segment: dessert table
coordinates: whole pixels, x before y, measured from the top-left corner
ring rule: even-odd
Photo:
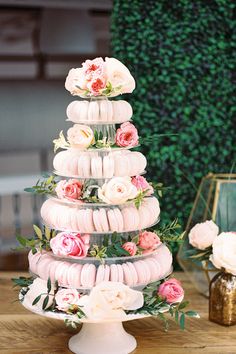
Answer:
[[[181,280],[186,292],[186,298],[190,299],[191,303],[188,309],[193,309],[199,312],[201,319],[187,319],[186,329],[182,332],[173,321],[170,321],[170,328],[168,334],[163,330],[163,326],[161,322],[152,318],[147,318],[124,323],[124,326],[128,332],[136,337],[138,344],[138,348],[132,353],[137,354],[181,354],[185,353],[192,354],[199,354],[203,353],[216,354],[232,354],[236,353],[236,326],[228,327],[223,327],[208,321],[208,306],[207,299],[196,292],[184,273],[179,272],[176,276]],[[29,273],[0,272],[0,353],[9,354],[27,353],[31,354],[35,353],[40,354],[67,353],[71,353],[67,347],[68,339],[78,331],[66,327],[62,321],[55,320],[38,316],[27,310],[16,300],[18,296],[18,289],[12,287],[11,278],[21,276],[27,276]]]

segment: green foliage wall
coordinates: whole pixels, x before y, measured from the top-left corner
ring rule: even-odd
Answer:
[[[164,196],[162,203],[162,219],[167,220],[179,217],[181,222],[185,223],[190,211],[196,192],[192,184],[198,186],[201,177],[209,172],[229,172],[236,158],[236,97],[235,93],[236,29],[236,2],[228,0],[157,0],[114,0],[111,29],[113,55],[125,63],[136,79],[137,87],[133,94],[126,97],[134,108],[134,119],[139,130],[140,135],[144,136],[156,133],[178,133],[178,136],[163,138],[143,145],[142,150],[148,158],[148,173],[151,178],[174,188]]]

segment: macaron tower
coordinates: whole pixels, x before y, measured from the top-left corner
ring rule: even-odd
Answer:
[[[43,224],[49,229],[55,230],[48,249],[29,251],[29,266],[31,274],[38,279],[50,282],[49,292],[56,282],[58,292],[56,296],[56,310],[73,313],[73,308],[82,302],[81,308],[85,314],[84,322],[101,323],[108,319],[111,323],[124,320],[119,311],[125,316],[123,309],[134,310],[144,305],[142,291],[148,284],[166,278],[172,272],[172,256],[169,250],[154,233],[147,230],[159,222],[160,210],[159,203],[152,186],[145,178],[146,157],[136,149],[139,145],[139,138],[137,130],[132,122],[133,111],[131,105],[123,99],[118,99],[121,93],[131,93],[135,87],[135,82],[127,67],[114,58],[86,60],[80,68],[70,70],[64,87],[76,98],[68,106],[66,112],[68,121],[74,124],[68,128],[66,138],[61,131],[59,139],[54,140],[55,147],[61,149],[56,154],[53,161],[57,183],[53,192],[42,205],[41,214]],[[82,299],[90,297],[94,301],[98,301],[96,308],[101,310],[103,300],[93,294],[103,287],[109,290],[108,304],[112,299],[117,288],[122,286],[129,295],[125,296],[127,303],[111,311],[96,312],[94,308],[87,311]],[[107,348],[96,349],[96,353],[129,353],[136,345],[131,337],[125,339],[120,337],[117,349],[106,344]],[[70,349],[76,353],[91,353],[81,338],[77,349],[78,339],[70,341]],[[59,294],[70,291],[64,303],[77,291],[80,300],[70,300],[74,307],[67,307],[60,305]],[[25,295],[25,306],[32,309],[30,297],[32,289]],[[43,310],[48,310],[52,305],[49,298]],[[128,303],[135,296],[136,305]],[[122,341],[125,346],[123,350],[120,346]],[[38,296],[43,291],[38,290]]]

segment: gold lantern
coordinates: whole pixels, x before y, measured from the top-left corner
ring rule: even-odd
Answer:
[[[186,237],[178,252],[178,260],[183,269],[189,276],[198,291],[206,296],[209,294],[209,284],[214,275],[218,272],[210,262],[202,261],[192,261],[187,255],[188,251],[191,247],[188,241],[188,234],[191,228],[197,223],[212,219],[219,227],[220,232],[236,231],[236,174],[217,174],[209,173],[207,176],[203,177],[199,187],[197,193],[186,227]]]

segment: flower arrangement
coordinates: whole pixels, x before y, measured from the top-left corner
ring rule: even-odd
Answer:
[[[181,242],[185,233],[180,233],[180,226],[176,219],[171,223],[163,226],[155,230],[147,231],[140,231],[137,235],[124,237],[120,237],[115,231],[111,236],[106,235],[104,238],[101,246],[95,245],[90,245],[90,234],[81,234],[77,232],[66,231],[60,232],[56,234],[56,231],[44,227],[41,230],[38,226],[33,225],[35,236],[29,239],[19,235],[18,234],[17,239],[20,245],[17,249],[31,249],[33,254],[44,251],[50,251],[57,256],[77,258],[96,257],[102,264],[107,257],[120,257],[135,256],[155,252],[161,244],[164,243],[168,246],[174,242]]]
[[[51,195],[61,200],[67,200],[71,202],[82,203],[92,203],[121,204],[132,200],[138,209],[142,202],[144,197],[150,196],[156,192],[161,198],[163,189],[165,189],[161,183],[154,184],[147,181],[143,176],[125,177],[114,177],[100,187],[96,183],[95,181],[85,182],[74,178],[66,180],[60,180],[54,175],[49,176],[44,174],[45,180],[43,181],[39,180],[34,187],[25,188],[25,191],[32,193]]]
[[[138,146],[139,142],[139,138],[137,130],[133,124],[129,122],[125,122],[120,125],[116,132],[114,141],[112,141],[108,138],[109,135],[108,131],[105,135],[101,132],[93,131],[89,126],[78,124],[74,124],[73,127],[69,128],[67,132],[67,141],[62,130],[59,134],[59,138],[53,140],[54,146],[54,152],[56,152],[58,148],[62,148],[66,149],[70,148],[87,149],[117,148],[120,147],[130,148]]]
[[[235,258],[236,246],[236,232],[225,232],[219,233],[219,227],[211,220],[204,221],[206,222],[196,224],[189,232],[189,242],[192,247],[188,252],[188,254],[193,261],[195,260],[211,262],[216,269],[222,269],[231,274],[236,275],[236,262]]]
[[[119,94],[130,93],[135,89],[135,81],[127,67],[118,60],[114,58],[110,58],[106,57],[104,61],[102,57],[91,60],[87,60],[83,63],[81,68],[71,69],[68,74],[65,84],[65,88],[73,95],[82,97],[105,96],[113,97],[119,95]]]
[[[104,281],[93,288],[89,294],[81,293],[75,289],[70,289],[59,287],[57,282],[52,283],[50,279],[47,281],[37,278],[36,279],[21,277],[13,280],[15,284],[21,287],[21,301],[29,308],[35,307],[41,310],[48,311],[52,311],[56,313],[63,313],[69,315],[73,315],[72,319],[65,318],[66,324],[76,327],[83,318],[101,320],[112,318],[117,318],[121,319],[130,314],[145,315],[149,315],[157,317],[164,321],[166,329],[168,328],[168,321],[164,314],[165,311],[170,314],[180,326],[183,330],[185,325],[185,317],[194,317],[198,318],[200,316],[194,311],[183,311],[188,304],[188,301],[183,301],[184,293],[181,283],[174,278],[164,279],[160,281],[150,284],[143,289],[143,292],[134,290],[119,282],[110,282]]]

